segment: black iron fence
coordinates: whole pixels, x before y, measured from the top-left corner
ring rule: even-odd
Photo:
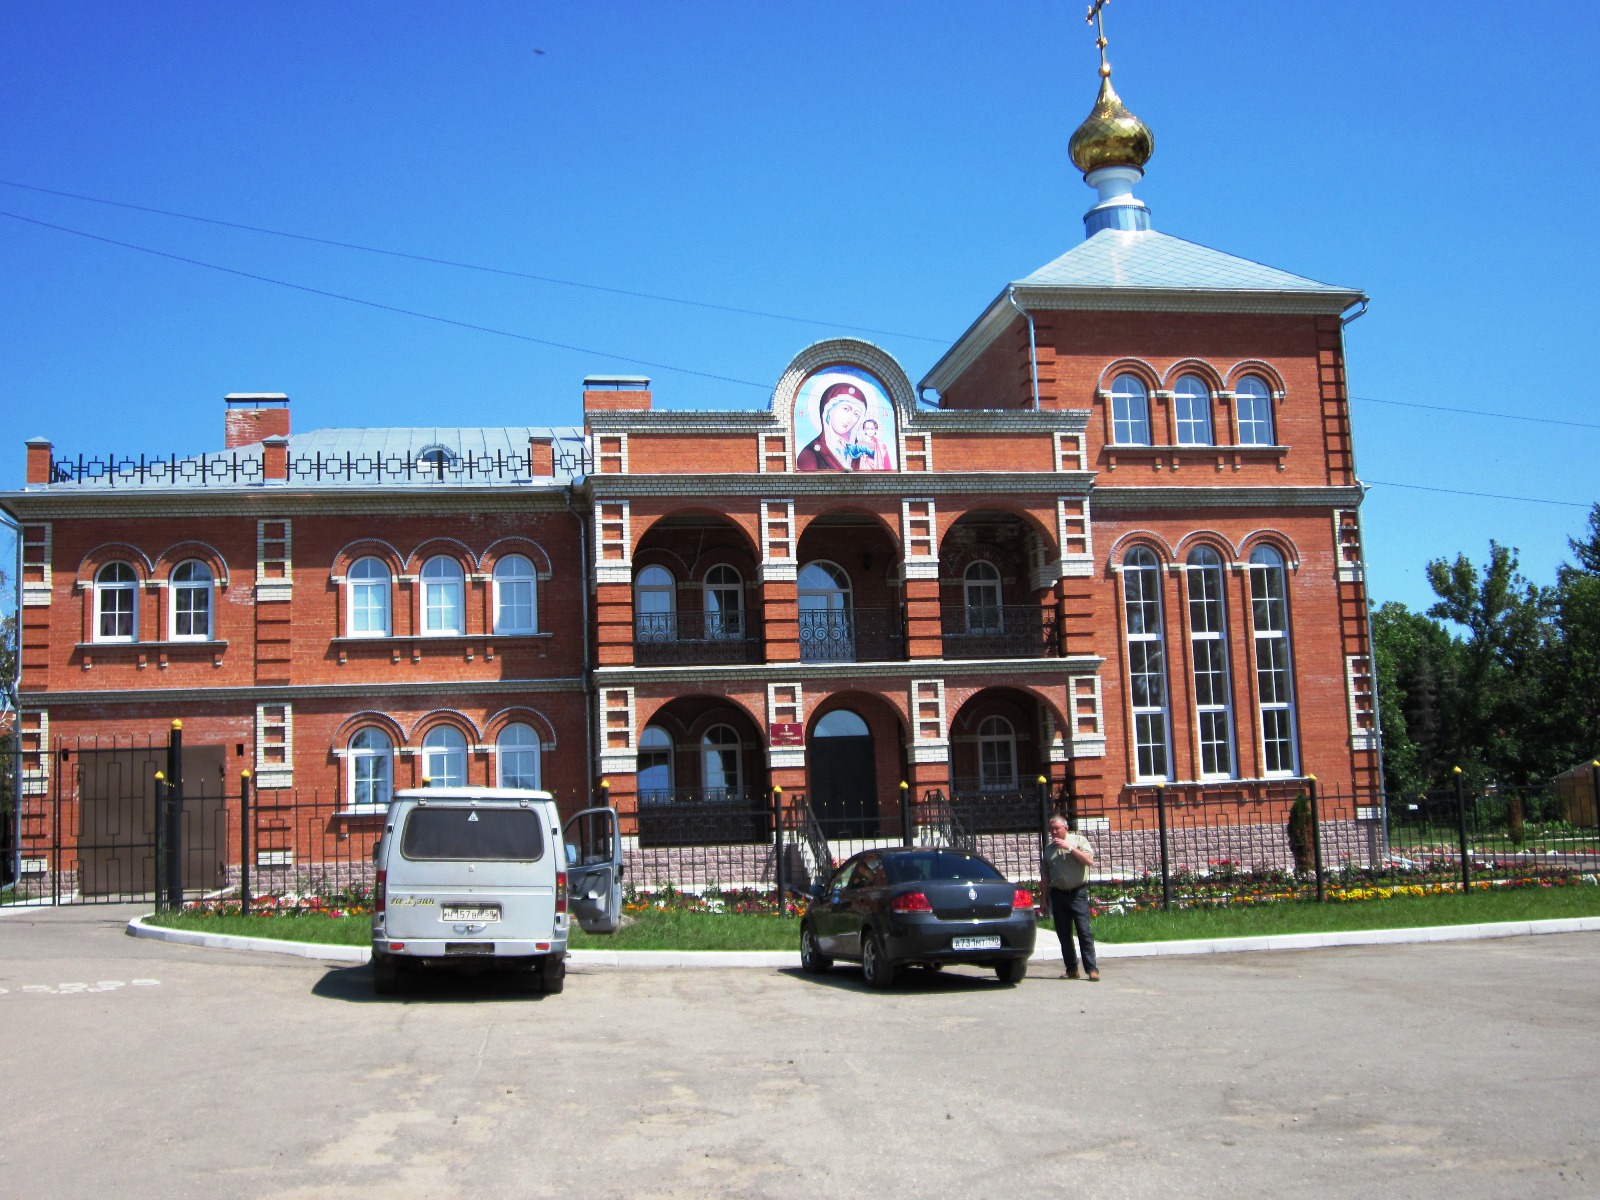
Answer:
[[[762,649],[741,612],[691,612],[676,613],[640,613],[635,615],[635,662],[639,665],[661,665],[759,662],[763,658]]]
[[[946,606],[941,609],[944,657],[953,659],[1053,657],[1060,653],[1056,611],[1035,605],[970,606]]]
[[[802,662],[854,662],[899,661],[906,657],[903,619],[901,609],[856,608],[836,609],[803,609],[799,611],[800,657]]]

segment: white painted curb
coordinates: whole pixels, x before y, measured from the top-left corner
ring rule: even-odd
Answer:
[[[1521,936],[1600,931],[1600,916],[1529,921],[1247,937],[1135,943],[1097,943],[1097,956],[1103,959],[1198,955],[1494,939]],[[799,968],[799,952],[779,951],[627,951],[579,950],[569,952],[569,966],[640,969],[695,968]],[[150,925],[141,917],[128,921],[128,935],[208,948],[288,955],[323,961],[362,964],[370,959],[369,947],[329,945],[171,929]],[[1030,962],[1061,962],[1059,947],[1050,931],[1043,931]]]

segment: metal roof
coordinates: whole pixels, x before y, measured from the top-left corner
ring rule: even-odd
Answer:
[[[1316,293],[1357,296],[1360,290],[1318,282],[1154,230],[1133,231],[1102,230],[1014,284],[1019,287],[1116,288],[1175,289],[1185,291],[1231,291]]]

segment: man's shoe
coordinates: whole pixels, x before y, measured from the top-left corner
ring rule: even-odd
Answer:
[[[1100,976],[1097,970],[1089,970],[1087,973],[1087,980],[1093,982],[1099,982]]]
[[[1079,973],[1077,969],[1064,969],[1060,978],[1075,980],[1079,978]]]

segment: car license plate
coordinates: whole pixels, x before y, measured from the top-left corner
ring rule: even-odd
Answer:
[[[449,921],[498,922],[501,916],[500,906],[482,905],[484,906],[442,906],[442,920]]]
[[[977,950],[998,949],[1001,945],[1001,938],[998,934],[987,936],[959,937],[952,938],[951,947],[955,950]]]

